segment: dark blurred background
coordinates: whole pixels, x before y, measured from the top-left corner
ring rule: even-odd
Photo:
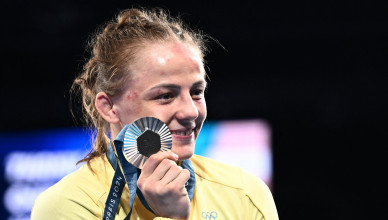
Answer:
[[[213,41],[209,43],[211,51],[206,57],[210,81],[207,98],[209,120],[240,119],[260,118],[268,121],[272,127],[274,160],[273,192],[280,219],[388,219],[386,208],[386,171],[388,108],[387,101],[388,59],[388,4],[369,1],[252,1],[227,2],[223,1],[45,1],[12,1],[6,0],[1,3],[1,104],[1,131],[11,131],[45,129],[76,126],[69,110],[69,89],[75,76],[81,71],[83,62],[87,55],[85,48],[88,37],[97,27],[117,14],[118,10],[134,6],[159,7],[169,10],[172,15],[179,15],[193,28],[200,29],[220,42],[226,50]]]

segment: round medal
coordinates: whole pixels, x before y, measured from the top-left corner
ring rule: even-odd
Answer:
[[[123,152],[128,162],[137,167],[141,169],[146,161],[151,155],[160,151],[167,151],[171,150],[172,146],[172,138],[171,133],[168,127],[160,120],[156,118],[152,117],[144,117],[139,119],[138,119],[130,125],[127,129],[125,133]]]

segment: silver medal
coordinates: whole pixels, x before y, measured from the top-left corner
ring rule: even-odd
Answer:
[[[156,118],[152,117],[145,117],[138,119],[129,126],[125,132],[123,152],[128,162],[140,169],[142,169],[146,161],[151,155],[160,151],[167,151],[171,150],[172,146],[172,138],[171,133],[168,127],[160,120]]]

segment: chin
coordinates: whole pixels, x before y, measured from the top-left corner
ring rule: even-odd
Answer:
[[[179,159],[177,160],[181,161],[189,159],[193,156],[194,152],[194,146],[180,146],[178,147],[173,147],[172,151],[179,156]]]

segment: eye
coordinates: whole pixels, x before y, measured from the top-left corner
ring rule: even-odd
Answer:
[[[156,100],[167,101],[172,99],[173,98],[173,94],[169,93],[166,93],[162,94],[158,96],[155,98]]]
[[[199,100],[197,99],[202,99],[204,94],[204,90],[202,89],[196,89],[192,91],[191,94],[191,95],[193,98],[194,99]]]

